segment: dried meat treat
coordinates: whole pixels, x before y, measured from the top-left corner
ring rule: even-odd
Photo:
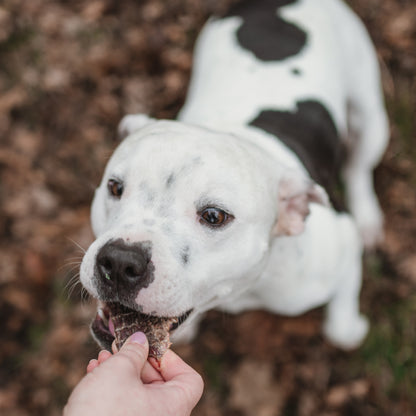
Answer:
[[[178,317],[166,318],[142,314],[126,307],[118,303],[107,303],[110,310],[110,319],[114,327],[114,335],[117,348],[120,349],[129,336],[138,331],[142,331],[146,334],[149,344],[149,356],[155,358],[159,361],[171,345],[169,337],[169,331],[174,325],[178,323]]]

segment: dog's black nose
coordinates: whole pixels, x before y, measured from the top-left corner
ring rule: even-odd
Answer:
[[[144,244],[139,243],[131,244],[127,244],[121,239],[106,243],[99,251],[96,258],[96,268],[102,285],[115,289],[119,292],[122,291],[136,292],[140,289],[149,285],[152,279],[153,275],[153,268],[150,264],[151,256],[150,249]]]

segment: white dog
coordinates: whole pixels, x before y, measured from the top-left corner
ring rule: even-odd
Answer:
[[[120,132],[125,138],[109,161],[92,205],[92,226],[97,239],[88,249],[81,266],[81,281],[90,293],[101,301],[100,308],[107,302],[117,302],[145,314],[179,318],[184,322],[174,333],[178,338],[193,337],[199,317],[210,308],[220,308],[232,312],[260,308],[281,314],[295,315],[328,302],[324,333],[335,344],[346,349],[358,347],[368,331],[368,321],[359,313],[362,243],[373,246],[382,236],[382,216],[372,185],[372,172],[384,152],[388,137],[388,124],[383,104],[377,60],[367,33],[358,18],[340,0],[248,0],[239,3],[223,18],[210,20],[202,32],[196,46],[194,70],[187,101],[177,121],[157,121],[142,115],[127,116],[121,121]],[[100,312],[92,329],[98,341],[108,349],[114,335]],[[349,214],[334,209],[339,175],[344,179]]]

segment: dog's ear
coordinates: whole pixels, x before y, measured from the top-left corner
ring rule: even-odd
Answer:
[[[118,136],[120,140],[122,140],[129,135],[139,130],[148,124],[152,123],[156,120],[144,114],[130,114],[132,115],[127,115],[123,117],[118,126]]]
[[[325,191],[322,187],[303,175],[297,172],[291,172],[280,179],[279,183],[278,198],[278,215],[276,223],[273,230],[274,235],[297,235],[303,232],[305,225],[305,220],[310,211],[309,206],[310,203],[317,203],[326,206],[330,206],[329,200]]]

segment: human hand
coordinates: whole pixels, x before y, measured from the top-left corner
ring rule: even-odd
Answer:
[[[140,332],[134,334],[128,339],[119,352],[113,355],[108,352],[101,352],[96,360],[92,360],[86,369],[88,373],[74,389],[64,410],[64,416],[88,416],[92,415],[109,416],[138,416],[142,415],[163,416],[188,416],[201,397],[203,388],[202,377],[172,351],[168,350],[163,357],[158,372],[147,360],[149,347],[145,335]]]

